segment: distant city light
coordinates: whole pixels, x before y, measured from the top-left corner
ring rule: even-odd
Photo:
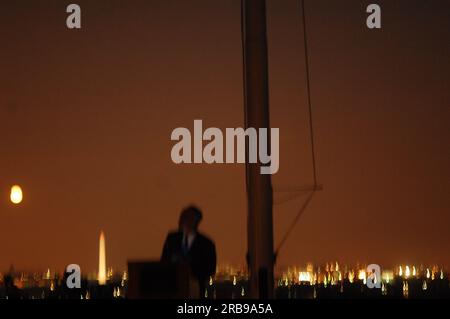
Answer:
[[[282,298],[322,298],[328,296],[336,297],[343,296],[369,296],[366,289],[353,289],[368,284],[369,273],[374,283],[381,283],[380,296],[394,297],[399,290],[404,298],[422,298],[447,296],[450,291],[448,269],[436,265],[427,267],[410,265],[399,265],[392,269],[383,269],[382,273],[373,278],[371,273],[367,271],[364,265],[358,264],[356,266],[340,265],[341,271],[336,271],[335,263],[331,263],[329,267],[307,265],[307,267],[299,266],[291,266],[275,275],[277,282],[276,295]],[[16,272],[14,284],[23,294],[24,298],[32,299],[63,298],[67,292],[64,292],[61,273],[54,269],[47,268],[43,271],[30,273],[24,272]],[[214,276],[209,277],[209,283],[204,292],[204,297],[216,299],[219,294],[221,295],[230,293],[231,298],[243,298],[247,295],[248,273],[245,266],[234,267],[227,265],[226,267],[219,265],[217,272]],[[105,291],[100,286],[107,283],[111,288],[109,298],[127,298],[128,282],[128,271],[122,271],[114,277],[112,267],[103,267],[105,276],[104,281],[98,280],[98,273],[87,273],[85,278],[88,282],[87,286],[81,290],[77,297],[81,299],[104,298],[99,292]],[[233,288],[229,290],[229,286],[232,282]],[[100,263],[106,265],[106,259]],[[106,239],[102,233],[103,240]],[[335,284],[340,286],[334,288]],[[102,242],[100,246],[105,246]],[[410,284],[412,289],[408,289]]]
[[[50,269],[47,269],[47,270],[44,276],[44,279],[49,280],[51,279],[51,274]]]
[[[17,185],[15,185],[11,187],[10,199],[13,204],[19,204],[22,202],[23,198],[23,193],[21,187]]]
[[[349,272],[348,277],[349,282],[352,283],[354,282],[355,274],[353,270]]]
[[[409,278],[410,276],[410,269],[408,265],[405,267],[405,278]]]
[[[403,284],[403,294],[404,298],[408,298],[409,294],[409,285],[407,281],[404,281]]]
[[[395,276],[393,271],[389,270],[385,270],[384,272],[383,270],[382,277],[382,281],[383,281],[388,284],[389,284],[392,279],[394,279]]]
[[[366,278],[366,274],[365,270],[360,270],[358,274],[358,279],[360,280],[364,280],[365,282]]]
[[[301,282],[307,282],[311,283],[312,279],[312,277],[310,273],[308,272],[299,272],[298,281]]]

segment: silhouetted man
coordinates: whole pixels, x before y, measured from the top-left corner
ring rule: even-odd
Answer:
[[[202,217],[201,210],[194,206],[189,206],[182,211],[179,220],[179,228],[178,232],[169,233],[165,242],[162,254],[161,261],[170,262],[187,262],[190,268],[192,275],[198,280],[200,289],[200,297],[204,296],[206,283],[209,277],[215,274],[216,266],[216,254],[215,245],[213,241],[198,232],[198,227]]]

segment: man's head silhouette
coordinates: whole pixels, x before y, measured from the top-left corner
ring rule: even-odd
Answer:
[[[182,231],[187,234],[196,232],[198,228],[198,226],[202,218],[202,213],[200,209],[198,207],[194,206],[188,206],[182,210],[179,220],[179,227],[180,231]]]

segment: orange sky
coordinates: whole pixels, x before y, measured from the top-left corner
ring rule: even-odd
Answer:
[[[171,131],[177,127],[192,127],[194,119],[203,119],[204,126],[235,127],[243,126],[242,67],[240,31],[240,4],[238,0],[150,1],[78,1],[82,9],[82,30],[68,30],[65,26],[65,1],[1,1],[0,6],[0,220],[0,269],[7,269],[12,262],[19,269],[61,268],[75,262],[88,271],[97,269],[98,238],[101,228],[106,232],[107,265],[124,268],[128,258],[158,258],[167,231],[176,227],[179,210],[188,203],[197,203],[204,211],[202,230],[216,240],[219,262],[243,263],[246,250],[246,202],[243,165],[174,165],[170,159]],[[346,262],[405,263],[436,263],[449,265],[450,185],[450,89],[449,1],[377,1],[383,8],[383,26],[381,32],[365,28],[365,8],[371,1],[306,1],[312,95],[318,178],[325,188],[314,199],[280,253],[278,265],[335,260]],[[312,184],[300,7],[297,0],[268,1],[268,24],[271,125],[280,128],[280,170],[273,178],[276,203],[288,195],[280,191]],[[274,207],[275,246],[279,241],[306,197],[302,197]],[[22,184],[26,200],[17,208],[9,203],[9,187],[14,184]]]

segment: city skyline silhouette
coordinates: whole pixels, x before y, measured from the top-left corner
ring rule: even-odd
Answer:
[[[65,27],[65,3],[54,1],[0,3],[0,35],[4,42],[0,51],[0,217],[2,221],[0,271],[14,268],[31,270],[62,269],[69,263],[76,263],[89,272],[98,268],[98,235],[103,228],[107,237],[108,266],[125,270],[127,260],[139,258],[159,259],[167,230],[176,229],[179,210],[193,202],[205,212],[201,230],[215,239],[219,263],[244,264],[247,248],[245,169],[243,164],[177,165],[172,162],[170,134],[175,127],[191,127],[194,119],[202,119],[206,127],[242,127],[244,122],[240,17],[240,1],[135,1],[113,3],[78,1],[82,9],[82,29],[70,30]],[[418,264],[450,265],[450,257],[445,249],[450,243],[449,151],[450,83],[449,3],[445,1],[377,1],[383,9],[382,30],[370,30],[365,26],[367,1],[330,2],[326,1],[305,1],[310,60],[311,99],[313,108],[318,178],[324,189],[316,194],[278,255],[276,267],[312,262],[316,264],[337,260],[343,263]],[[271,125],[280,129],[280,168],[272,178],[274,193],[274,241],[277,246],[306,199],[297,190],[312,182],[301,7],[296,0],[268,2],[269,87]],[[11,185],[21,185],[24,195],[22,204],[14,205],[9,200]]]

